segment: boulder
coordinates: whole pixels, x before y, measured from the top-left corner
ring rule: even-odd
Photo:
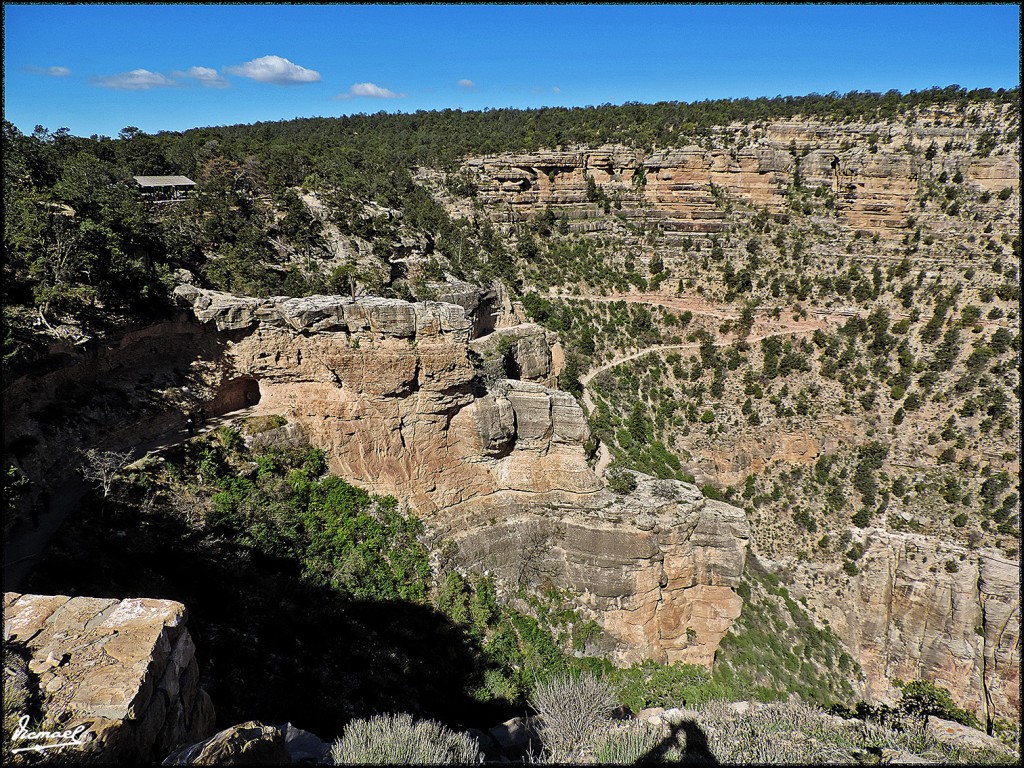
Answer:
[[[982,731],[960,723],[929,715],[925,727],[926,733],[946,744],[962,747],[999,750],[1005,752],[1005,747],[999,739],[989,735]]]
[[[274,726],[263,725],[257,721],[250,721],[223,730],[202,741],[175,751],[163,761],[162,765],[286,765],[292,762],[286,743],[286,734],[284,729]]]
[[[538,717],[516,717],[490,729],[489,734],[497,743],[505,755],[512,759],[519,759],[531,754],[538,755],[541,749],[541,743],[539,732]]]

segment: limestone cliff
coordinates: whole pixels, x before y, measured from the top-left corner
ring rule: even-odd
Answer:
[[[250,379],[258,382],[259,410],[281,414],[303,427],[313,443],[325,450],[332,470],[365,488],[400,498],[429,523],[433,535],[454,540],[463,566],[492,571],[514,584],[552,583],[580,596],[583,611],[600,622],[607,633],[606,648],[622,660],[682,660],[710,666],[719,641],[738,614],[742,600],[733,592],[742,570],[748,533],[744,514],[727,504],[705,500],[693,486],[675,482],[642,480],[636,493],[624,499],[606,489],[587,463],[585,445],[590,433],[581,407],[571,395],[551,388],[557,373],[550,334],[538,326],[521,324],[472,340],[474,321],[460,306],[445,303],[327,297],[299,299],[243,299],[182,286],[176,294],[193,307],[197,319],[224,332],[247,332],[227,344],[222,364],[222,382]],[[473,359],[494,356],[498,349],[520,379],[494,378],[485,389]]]
[[[79,726],[80,745],[66,747],[58,754],[74,762],[148,762],[162,757],[172,749],[204,737],[213,731],[214,713],[210,699],[199,686],[199,673],[194,644],[188,632],[184,605],[172,601],[131,598],[125,600],[4,593],[4,635],[7,655],[22,654],[28,657],[26,684],[37,688],[43,712],[38,727],[33,716],[31,731],[74,731]],[[12,748],[30,747],[46,741],[18,740]]]
[[[891,700],[898,695],[890,680],[930,680],[951,690],[959,704],[988,718],[1019,712],[1020,648],[1020,567],[994,550],[972,551],[925,536],[870,529],[863,538],[864,554],[858,561],[860,572],[852,578],[836,566],[824,567],[807,563],[791,563],[795,594],[806,597],[821,618],[826,618],[860,664],[865,675],[864,694],[870,700]]]
[[[990,192],[1019,186],[1020,162],[1011,155],[976,157],[969,150],[986,129],[921,120],[910,125],[777,120],[724,127],[706,137],[703,144],[645,151],[613,145],[469,158],[463,168],[479,186],[479,198],[499,223],[521,221],[551,205],[569,219],[572,232],[624,232],[623,223],[654,225],[665,234],[668,247],[683,236],[716,234],[730,229],[724,200],[733,199],[779,215],[787,209],[787,196],[794,183],[809,188],[825,187],[834,198],[834,206],[845,226],[890,237],[900,236],[906,231],[908,214],[923,218],[911,205],[930,172],[961,173],[967,182]],[[588,179],[619,201],[615,216],[601,215],[588,200]],[[941,157],[927,157],[928,147],[948,143],[968,150],[944,152]]]

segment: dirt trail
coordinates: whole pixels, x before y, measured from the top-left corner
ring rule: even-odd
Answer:
[[[774,319],[774,310],[767,312],[762,310],[756,314],[751,333],[744,337],[733,334],[725,335],[714,341],[714,346],[719,347],[729,346],[742,340],[748,343],[755,343],[770,337],[785,335],[803,335],[828,326],[828,313],[817,313],[813,316],[794,320],[791,314]],[[724,320],[739,320],[739,314],[731,308],[724,308],[699,299],[688,297],[671,297],[658,294],[627,293],[608,296],[597,296],[585,295],[560,297],[569,300],[583,300],[609,302],[620,301],[660,306]],[[580,380],[583,389],[582,402],[591,415],[596,407],[588,387],[595,376],[605,371],[648,354],[663,351],[691,351],[699,349],[700,342],[686,342],[677,344],[655,345],[617,357],[588,371]],[[602,478],[612,458],[609,448],[602,442],[599,446],[599,454],[595,469],[596,474]]]
[[[741,340],[751,343],[758,342],[766,338],[784,335],[799,335],[811,333],[822,326],[818,323],[811,320],[804,324],[790,323],[783,323],[781,327],[774,331],[751,334],[742,339],[737,336],[728,335],[714,341],[714,346],[719,347],[731,346]],[[677,344],[652,346],[635,352],[617,357],[608,362],[590,370],[579,380],[585,389],[590,381],[598,374],[623,363],[628,362],[653,352],[675,350],[697,350],[701,345],[697,342],[688,342]],[[589,394],[585,390],[584,395],[585,403],[589,398]]]
[[[49,491],[51,495],[49,509],[40,514],[36,525],[31,527],[23,524],[11,533],[4,545],[3,585],[4,591],[15,591],[69,514],[76,506],[87,491],[87,487],[79,477],[75,476]],[[121,449],[129,451],[134,462],[149,453],[153,453],[183,442],[189,438],[187,427],[164,432],[145,442]],[[246,417],[260,414],[259,404],[246,408],[212,417],[194,430],[196,435],[204,433]]]

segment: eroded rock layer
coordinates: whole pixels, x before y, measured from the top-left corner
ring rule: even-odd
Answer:
[[[201,321],[226,332],[250,331],[225,349],[223,382],[249,378],[258,381],[261,411],[280,413],[303,427],[313,443],[326,451],[332,471],[374,492],[395,495],[429,523],[434,534],[455,540],[464,566],[491,571],[516,584],[551,582],[582,596],[581,608],[604,626],[607,648],[625,661],[652,657],[710,665],[722,636],[739,613],[741,601],[734,591],[743,568],[748,532],[742,511],[704,498],[692,485],[644,481],[636,493],[624,499],[606,489],[587,463],[585,445],[590,436],[584,412],[572,396],[544,385],[554,383],[556,370],[548,331],[525,323],[472,340],[473,323],[460,306],[436,302],[416,303],[379,299],[352,301],[338,297],[244,300],[185,287],[177,292]],[[495,378],[484,388],[472,359],[498,356],[523,379]]]
[[[906,216],[921,213],[911,208],[922,182],[932,172],[961,173],[968,183],[990,192],[1019,185],[1020,168],[1017,159],[1009,155],[977,157],[966,151],[927,157],[925,151],[936,144],[972,147],[985,129],[919,122],[909,125],[778,120],[726,127],[700,145],[645,151],[615,145],[469,158],[463,165],[479,188],[479,198],[499,223],[521,221],[551,205],[567,219],[573,232],[608,232],[617,226],[617,220],[657,225],[671,245],[674,239],[690,235],[712,235],[728,230],[725,199],[735,200],[778,214],[787,210],[787,196],[794,184],[830,190],[836,210],[847,227],[898,237],[907,229]],[[618,200],[616,217],[597,212],[587,183],[593,184]]]

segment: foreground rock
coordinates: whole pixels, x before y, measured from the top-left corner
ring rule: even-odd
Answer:
[[[208,695],[198,687],[199,674],[194,645],[185,625],[185,608],[178,602],[140,598],[120,600],[81,597],[4,594],[4,637],[9,647],[28,656],[26,682],[39,697],[42,711],[38,727],[32,716],[32,731],[79,731],[78,744],[61,749],[62,756],[85,762],[150,762],[181,744],[202,738],[212,730],[214,711]],[[34,746],[47,740],[27,739],[20,746]]]
[[[254,720],[221,731],[205,740],[181,749],[170,755],[163,761],[162,765],[274,765],[291,764],[291,759],[285,744],[285,734],[282,729],[264,725]]]

